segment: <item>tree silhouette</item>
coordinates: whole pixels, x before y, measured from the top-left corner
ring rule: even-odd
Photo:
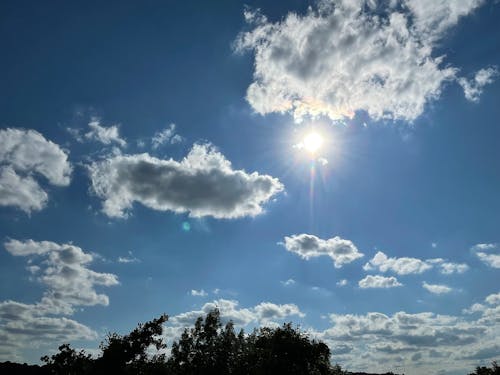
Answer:
[[[500,367],[496,361],[492,361],[492,367],[490,368],[483,366],[482,367],[478,366],[476,367],[475,372],[468,374],[471,375],[500,375]]]
[[[58,347],[59,352],[49,357],[46,355],[41,358],[42,362],[45,362],[45,366],[50,374],[59,375],[81,375],[88,374],[93,365],[93,362],[90,354],[85,353],[83,349],[78,352],[72,348],[69,344],[64,344]]]

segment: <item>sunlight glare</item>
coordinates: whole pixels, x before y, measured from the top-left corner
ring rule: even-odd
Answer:
[[[319,134],[315,132],[311,132],[304,137],[303,142],[303,146],[309,153],[313,154],[317,152],[321,147],[323,143],[323,137]]]

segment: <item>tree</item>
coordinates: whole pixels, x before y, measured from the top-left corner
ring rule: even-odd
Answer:
[[[151,373],[152,369],[157,367],[158,362],[164,362],[164,355],[161,354],[149,359],[147,351],[152,345],[158,350],[166,348],[161,335],[163,331],[163,325],[168,319],[168,315],[164,314],[158,318],[140,325],[128,335],[122,336],[116,333],[108,334],[105,342],[101,343],[100,348],[103,354],[95,361],[95,366],[94,373],[104,374],[115,373],[122,373],[145,374]]]
[[[58,347],[59,352],[50,357],[46,356],[41,357],[42,362],[45,362],[46,366],[50,374],[59,375],[83,375],[89,373],[93,363],[91,355],[82,350],[78,352],[72,348],[69,344],[64,344]]]
[[[483,366],[477,366],[474,372],[468,375],[500,375],[500,367],[496,361],[492,361],[492,367],[490,368]]]
[[[266,327],[254,332],[248,337],[248,341],[245,361],[248,368],[248,374],[256,374],[268,375],[280,373],[294,375],[304,374],[317,375],[322,375],[331,374],[332,370],[330,362],[330,351],[327,345],[321,342],[309,339],[308,335],[292,327],[291,323],[286,323],[282,327],[274,328],[270,328]]]

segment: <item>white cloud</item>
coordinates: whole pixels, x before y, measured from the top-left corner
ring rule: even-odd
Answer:
[[[427,103],[438,99],[445,83],[456,79],[458,69],[445,62],[445,56],[435,53],[435,47],[449,29],[457,24],[460,18],[473,12],[482,2],[478,0],[407,0],[393,1],[393,7],[386,1],[344,0],[322,0],[315,8],[311,7],[305,15],[290,13],[274,24],[257,12],[246,10],[245,17],[254,29],[240,34],[235,43],[236,51],[252,50],[255,54],[254,71],[254,80],[247,90],[247,100],[256,112],[263,114],[274,112],[290,112],[298,121],[307,116],[327,115],[333,120],[353,116],[355,111],[364,110],[374,119],[390,118],[412,121],[422,114]],[[478,80],[485,82],[486,73],[481,73]]]
[[[43,255],[46,259],[37,266],[42,268],[36,280],[46,285],[49,289],[45,292],[41,303],[44,308],[56,308],[67,313],[73,313],[73,306],[109,305],[109,298],[104,294],[98,294],[94,287],[99,285],[106,286],[118,285],[117,275],[106,273],[100,273],[93,271],[86,266],[93,261],[93,256],[80,248],[71,244],[59,244],[48,241],[37,242],[32,240],[22,241],[11,239],[4,244],[7,251],[15,256],[28,256],[33,262]]]
[[[494,250],[494,251],[498,252],[498,244],[494,244],[478,244],[472,247],[471,249],[476,255],[479,259],[489,266],[493,268],[500,268],[500,254],[486,253]]]
[[[119,146],[124,147],[126,146],[126,141],[120,137],[118,125],[114,125],[107,127],[101,126],[99,118],[94,118],[89,122],[90,132],[85,133],[84,137],[90,140],[94,140],[106,145],[109,145],[116,142]]]
[[[263,212],[263,204],[269,201],[271,197],[282,191],[284,187],[279,180],[268,175],[261,175],[256,172],[248,173],[243,170],[234,170],[227,159],[211,145],[195,144],[187,156],[179,162],[172,159],[164,160],[153,157],[147,154],[116,156],[103,161],[93,163],[89,168],[92,187],[97,196],[103,199],[103,212],[110,217],[126,217],[134,202],[138,202],[152,209],[179,213],[188,212],[191,217],[211,216],[217,218],[238,218],[248,216],[255,216]]]
[[[204,289],[198,290],[194,290],[194,289],[189,293],[193,296],[200,297],[204,297],[208,296],[208,293],[203,290]]]
[[[156,132],[151,141],[153,149],[156,149],[162,145],[167,144],[165,143],[174,144],[179,143],[183,141],[183,138],[178,134],[176,134],[176,125],[172,123],[164,129],[160,131]]]
[[[443,263],[439,265],[441,273],[447,275],[455,273],[460,274],[464,273],[465,272],[470,268],[467,264],[461,263],[443,262]]]
[[[462,310],[463,313],[466,314],[471,314],[479,312],[483,312],[486,308],[485,306],[479,303],[476,303],[474,304],[468,308]]]
[[[495,293],[497,294],[492,294],[486,297],[485,300],[488,304],[493,305],[500,305],[500,293]]]
[[[337,286],[344,286],[348,285],[348,280],[344,279],[341,280],[336,283]]]
[[[331,348],[336,346],[340,342],[350,346],[350,350],[341,357],[340,362],[342,367],[357,371],[368,369],[372,372],[382,373],[397,365],[412,368],[412,373],[419,374],[436,373],[439,368],[453,369],[458,373],[463,373],[471,368],[470,361],[464,359],[480,352],[485,354],[484,360],[494,359],[497,354],[492,351],[486,353],[486,349],[490,348],[497,343],[498,333],[498,323],[494,323],[486,324],[482,316],[476,320],[465,319],[462,317],[425,312],[413,314],[400,311],[391,315],[378,312],[369,312],[361,315],[351,314],[330,314],[332,326],[323,331],[316,332],[316,337],[326,342]],[[419,363],[415,364],[412,359],[419,353]],[[436,358],[440,358],[438,367],[436,367]],[[500,311],[496,311],[496,317],[500,318]]]
[[[133,255],[132,251],[128,251],[128,256],[122,256],[118,257],[117,261],[120,263],[139,263],[140,261],[140,259],[139,259]]]
[[[76,306],[109,305],[108,295],[98,293],[95,288],[99,286],[110,286],[119,284],[116,275],[96,272],[88,268],[93,259],[92,255],[71,244],[59,244],[47,241],[38,242],[33,240],[21,241],[10,239],[4,245],[7,251],[14,256],[29,257],[29,271],[35,275],[36,280],[47,287],[40,301],[32,304],[27,304],[10,300],[0,302],[0,334],[6,344],[14,348],[14,352],[18,352],[24,349],[44,345],[52,345],[73,340],[92,340],[97,338],[97,333],[90,328],[64,316],[73,314]]]
[[[300,234],[298,235],[286,236],[284,239],[284,247],[289,251],[297,254],[301,257],[307,260],[311,258],[322,256],[328,256],[333,260],[335,268],[339,268],[346,264],[350,263],[364,255],[359,252],[356,246],[349,240],[343,239],[338,236],[325,240],[309,234]]]
[[[358,282],[359,288],[387,288],[398,287],[403,285],[394,277],[386,277],[379,275],[368,275]]]
[[[210,311],[216,308],[220,311],[222,321],[225,322],[232,320],[237,326],[244,327],[250,324],[273,324],[277,320],[282,320],[290,316],[304,317],[306,315],[294,304],[276,304],[268,302],[263,302],[253,307],[247,308],[240,308],[238,301],[232,300],[220,299],[205,303],[201,309],[183,313],[170,318],[169,321],[174,327],[183,327],[190,326],[200,316],[206,315]]]
[[[296,281],[295,280],[290,278],[291,279],[289,279],[285,281],[281,281],[281,284],[285,286],[290,286],[296,284]]]
[[[68,160],[68,154],[56,144],[44,138],[43,135],[34,130],[26,130],[9,128],[0,130],[0,177],[0,206],[14,206],[28,213],[41,210],[47,204],[48,196],[34,177],[43,176],[51,185],[60,186],[69,186],[72,168]]]
[[[376,269],[382,272],[392,271],[400,275],[415,274],[419,274],[432,268],[432,265],[426,262],[416,258],[407,257],[395,258],[389,258],[385,253],[378,251],[374,257],[369,262],[364,265],[363,269],[367,271]]]
[[[472,80],[469,80],[463,77],[458,79],[459,84],[462,86],[466,99],[473,102],[478,102],[481,94],[485,85],[493,83],[494,79],[499,73],[497,68],[489,67],[491,68],[482,69],[477,72]]]
[[[422,284],[423,288],[434,294],[446,294],[452,291],[453,289],[445,285],[435,284],[428,284],[425,280]]]

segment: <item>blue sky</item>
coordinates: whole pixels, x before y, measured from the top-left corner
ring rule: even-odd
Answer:
[[[166,312],[171,316],[166,332],[173,337],[197,316],[218,305],[224,317],[245,328],[294,321],[331,346],[333,360],[349,370],[394,371],[416,374],[445,369],[457,374],[499,357],[500,301],[498,282],[500,263],[500,174],[499,119],[500,9],[498,2],[477,0],[435,1],[327,1],[315,2],[145,2],[50,2],[4,2],[0,5],[1,89],[0,96],[0,359],[34,362],[66,340],[79,348],[95,349],[108,331],[127,332],[137,324]]]

